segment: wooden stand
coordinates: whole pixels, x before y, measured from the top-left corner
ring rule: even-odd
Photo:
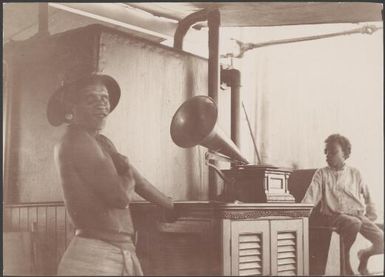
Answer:
[[[198,202],[188,201],[176,203],[176,208],[180,214],[178,220],[172,223],[162,222],[162,211],[157,207],[146,202],[132,204],[131,208],[138,233],[137,250],[145,275],[164,275],[168,276],[177,275],[181,276],[192,275],[198,276],[227,275],[309,275],[308,256],[308,219],[312,206],[307,204],[234,204],[202,201]]]

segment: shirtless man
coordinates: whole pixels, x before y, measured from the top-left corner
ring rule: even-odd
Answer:
[[[110,76],[93,74],[60,88],[51,98],[48,105],[47,114],[49,122],[55,126],[65,123],[69,124],[63,136],[54,149],[55,159],[60,175],[66,208],[76,229],[76,233],[63,256],[58,269],[58,275],[143,275],[133,242],[134,229],[129,207],[130,201],[134,191],[145,199],[169,210],[173,210],[173,202],[150,183],[130,164],[125,156],[119,154],[112,142],[106,137],[98,133],[105,127],[107,117],[118,103],[120,95],[120,88],[117,82]]]

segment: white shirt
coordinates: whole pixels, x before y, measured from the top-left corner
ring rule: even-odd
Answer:
[[[345,165],[342,170],[334,170],[328,166],[323,168],[317,169],[302,201],[302,203],[311,203],[316,206],[321,200],[321,208],[320,212],[323,214],[330,214],[330,212],[342,213],[354,215],[365,215],[365,212],[372,217],[376,217],[375,207],[373,203],[367,186],[362,180],[360,172],[356,169]]]

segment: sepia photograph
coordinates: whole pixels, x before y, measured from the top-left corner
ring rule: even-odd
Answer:
[[[3,74],[2,78],[3,112],[3,276],[359,276],[384,275],[384,44],[383,24],[384,14],[382,1],[362,2],[282,2],[276,1],[219,2],[3,2]]]

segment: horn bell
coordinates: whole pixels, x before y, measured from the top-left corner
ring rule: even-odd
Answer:
[[[175,144],[183,148],[187,148],[199,145],[203,146],[213,151],[218,152],[238,161],[248,164],[248,163],[232,140],[227,137],[217,123],[218,115],[218,109],[214,100],[207,96],[199,95],[201,96],[195,96],[189,99],[182,104],[175,113],[171,122],[170,131],[171,137]]]

